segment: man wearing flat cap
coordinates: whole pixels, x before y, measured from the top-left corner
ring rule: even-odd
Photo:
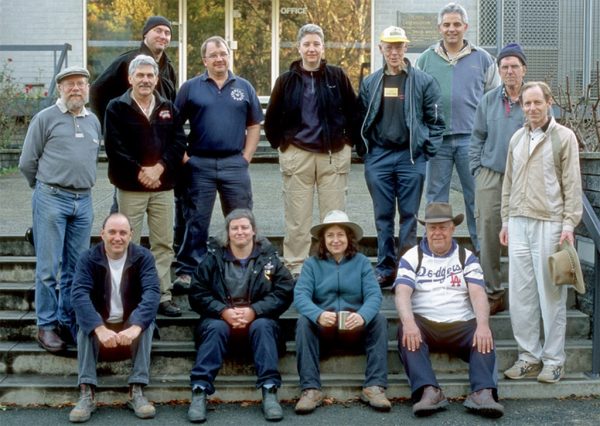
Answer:
[[[435,155],[440,144],[445,127],[441,112],[441,93],[438,83],[429,75],[412,67],[409,61],[404,57],[409,40],[402,28],[392,26],[385,29],[380,38],[379,49],[385,60],[385,66],[369,76],[362,82],[359,95],[362,115],[361,141],[357,143],[356,150],[364,159],[366,181],[373,203],[378,245],[378,257],[375,273],[380,286],[390,286],[394,282],[398,256],[416,244],[416,216],[419,208],[425,177],[427,161]],[[399,211],[399,244],[396,250],[394,234],[396,205]]]
[[[509,43],[499,53],[497,59],[502,85],[486,93],[477,107],[469,151],[470,170],[475,180],[475,211],[481,263],[485,279],[491,315],[505,310],[504,297],[500,267],[501,247],[498,235],[502,226],[500,214],[502,186],[510,137],[524,124],[524,116],[519,97],[527,67],[525,55],[520,45],[516,43]]]
[[[395,301],[401,322],[398,331],[399,354],[409,381],[414,402],[413,413],[417,416],[428,416],[446,407],[448,403],[438,383],[429,358],[430,351],[439,351],[449,353],[469,363],[469,375],[471,391],[464,403],[465,407],[475,413],[488,417],[501,417],[505,409],[498,402],[495,346],[489,324],[489,309],[481,267],[476,256],[468,250],[460,246],[453,238],[455,227],[463,222],[463,214],[453,216],[451,204],[445,203],[431,203],[426,207],[424,220],[419,220],[426,228],[426,235],[419,244],[411,249],[400,259],[397,278],[394,285]]]
[[[20,169],[33,189],[32,205],[34,242],[36,258],[35,287],[35,301],[38,330],[37,340],[42,347],[51,352],[59,352],[65,349],[66,342],[72,342],[75,335],[74,313],[70,301],[70,293],[75,266],[80,254],[89,247],[93,215],[91,190],[96,180],[96,165],[101,137],[101,126],[96,116],[84,107],[88,100],[89,86],[89,73],[85,68],[73,66],[60,71],[55,78],[60,96],[56,104],[41,111],[33,117],[26,135],[19,164]]]

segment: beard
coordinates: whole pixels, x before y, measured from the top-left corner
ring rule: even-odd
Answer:
[[[65,104],[68,110],[71,111],[77,111],[77,112],[81,110],[87,102],[87,96],[72,96],[65,99]]]

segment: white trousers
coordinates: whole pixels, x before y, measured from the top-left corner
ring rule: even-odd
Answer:
[[[563,365],[566,358],[564,349],[565,343],[567,286],[555,286],[551,281],[548,265],[548,257],[557,251],[563,224],[557,222],[545,221],[522,217],[510,217],[508,225],[509,249],[509,300],[512,329],[519,348],[519,359],[531,362],[542,362],[546,365]],[[540,315],[543,322],[543,331],[545,338],[542,344]]]

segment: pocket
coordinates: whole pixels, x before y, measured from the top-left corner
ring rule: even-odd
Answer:
[[[280,170],[283,175],[292,176],[297,168],[297,157],[298,149],[293,145],[289,145],[285,151],[281,151],[279,148],[279,158]]]
[[[350,172],[351,162],[351,147],[348,145],[344,145],[343,149],[337,152],[332,154],[331,159],[332,165],[334,169],[337,174],[347,174]]]

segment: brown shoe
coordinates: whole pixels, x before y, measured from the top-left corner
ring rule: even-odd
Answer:
[[[391,408],[391,402],[387,398],[385,394],[385,388],[378,386],[369,386],[371,387],[363,388],[360,397],[363,402],[368,403],[372,407],[377,410],[382,411],[389,411]]]
[[[488,299],[489,303],[490,311],[490,316],[492,316],[496,314],[505,310],[506,309],[505,305],[504,298],[500,298],[498,299]]]
[[[300,398],[295,407],[295,412],[298,414],[308,414],[314,411],[317,407],[321,405],[323,400],[323,394],[321,390],[317,389],[306,389],[303,390]]]
[[[470,394],[466,399],[463,405],[471,411],[482,416],[492,418],[498,418],[503,416],[504,412],[504,407],[494,399],[492,389],[481,389]]]
[[[441,389],[433,386],[426,386],[423,391],[420,401],[413,405],[413,414],[416,416],[428,416],[443,409],[448,406],[448,402]]]
[[[49,352],[56,353],[62,351],[66,348],[66,344],[58,335],[55,330],[50,330],[39,328],[37,338],[37,340],[40,346]]]

